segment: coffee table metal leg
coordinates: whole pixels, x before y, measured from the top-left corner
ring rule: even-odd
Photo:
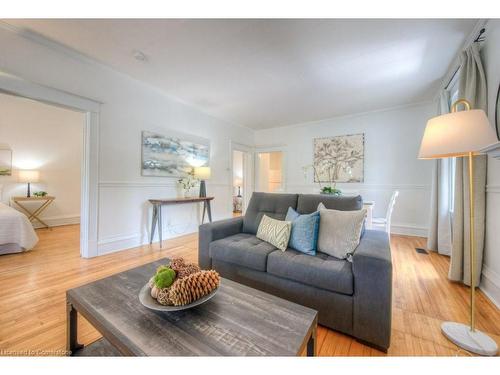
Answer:
[[[67,307],[67,338],[66,349],[70,356],[77,350],[83,348],[83,345],[78,343],[77,332],[77,311],[70,302],[67,302],[66,309]]]
[[[312,332],[307,344],[307,356],[316,356],[316,327],[315,327]]]
[[[207,202],[205,201],[204,200],[203,205],[202,215],[201,224],[205,223],[204,222],[206,209]]]

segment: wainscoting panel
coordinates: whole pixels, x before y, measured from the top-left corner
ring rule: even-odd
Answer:
[[[141,182],[108,181],[99,183],[99,232],[98,251],[100,255],[149,243],[149,239],[151,224],[152,207],[148,200],[154,198],[175,198],[179,194],[176,180],[162,182],[151,181]],[[186,205],[163,206],[162,210],[163,216],[163,239],[171,238],[190,233],[196,232],[201,221],[201,205],[193,204],[184,204]],[[212,202],[212,215],[214,221],[232,217],[230,196],[231,188],[228,184],[207,181],[207,187],[208,195],[212,195],[216,198]],[[155,236],[154,242],[158,242],[158,229]]]
[[[392,220],[392,233],[399,234],[426,237],[428,229],[428,223],[430,203],[430,185],[404,184],[372,184],[350,183],[340,183],[336,186],[342,190],[345,195],[361,195],[363,199],[375,202],[374,213],[374,217],[385,217],[388,204],[394,190],[398,190],[400,193],[394,209]],[[320,191],[318,184],[288,184],[286,188],[287,192],[316,194]]]

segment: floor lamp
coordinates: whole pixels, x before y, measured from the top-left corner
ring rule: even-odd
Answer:
[[[470,260],[470,325],[453,322],[444,322],[441,326],[442,333],[451,341],[457,345],[471,352],[482,355],[495,355],[498,349],[495,341],[485,334],[475,328],[475,253],[474,230],[474,204],[473,163],[474,155],[480,154],[480,150],[498,141],[494,129],[490,126],[484,110],[472,110],[469,102],[461,98],[452,105],[452,113],[446,114],[432,118],[428,121],[420,147],[419,158],[426,159],[457,157],[468,157],[470,232],[469,256]],[[461,104],[465,107],[465,111],[458,112],[457,108]]]

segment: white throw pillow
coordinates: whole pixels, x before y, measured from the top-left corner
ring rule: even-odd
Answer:
[[[258,238],[271,244],[282,251],[286,250],[290,238],[292,222],[288,221],[277,220],[265,215],[261,219],[256,236]]]
[[[318,251],[322,252],[340,259],[346,259],[351,255],[359,244],[364,220],[366,213],[366,209],[351,211],[343,211],[328,209],[321,202],[318,207],[320,214],[320,224],[318,242]]]

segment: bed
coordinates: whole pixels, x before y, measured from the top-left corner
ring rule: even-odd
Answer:
[[[31,223],[25,215],[18,211],[0,202],[0,255],[14,253],[18,253],[32,249],[38,241],[38,237],[35,232]]]

